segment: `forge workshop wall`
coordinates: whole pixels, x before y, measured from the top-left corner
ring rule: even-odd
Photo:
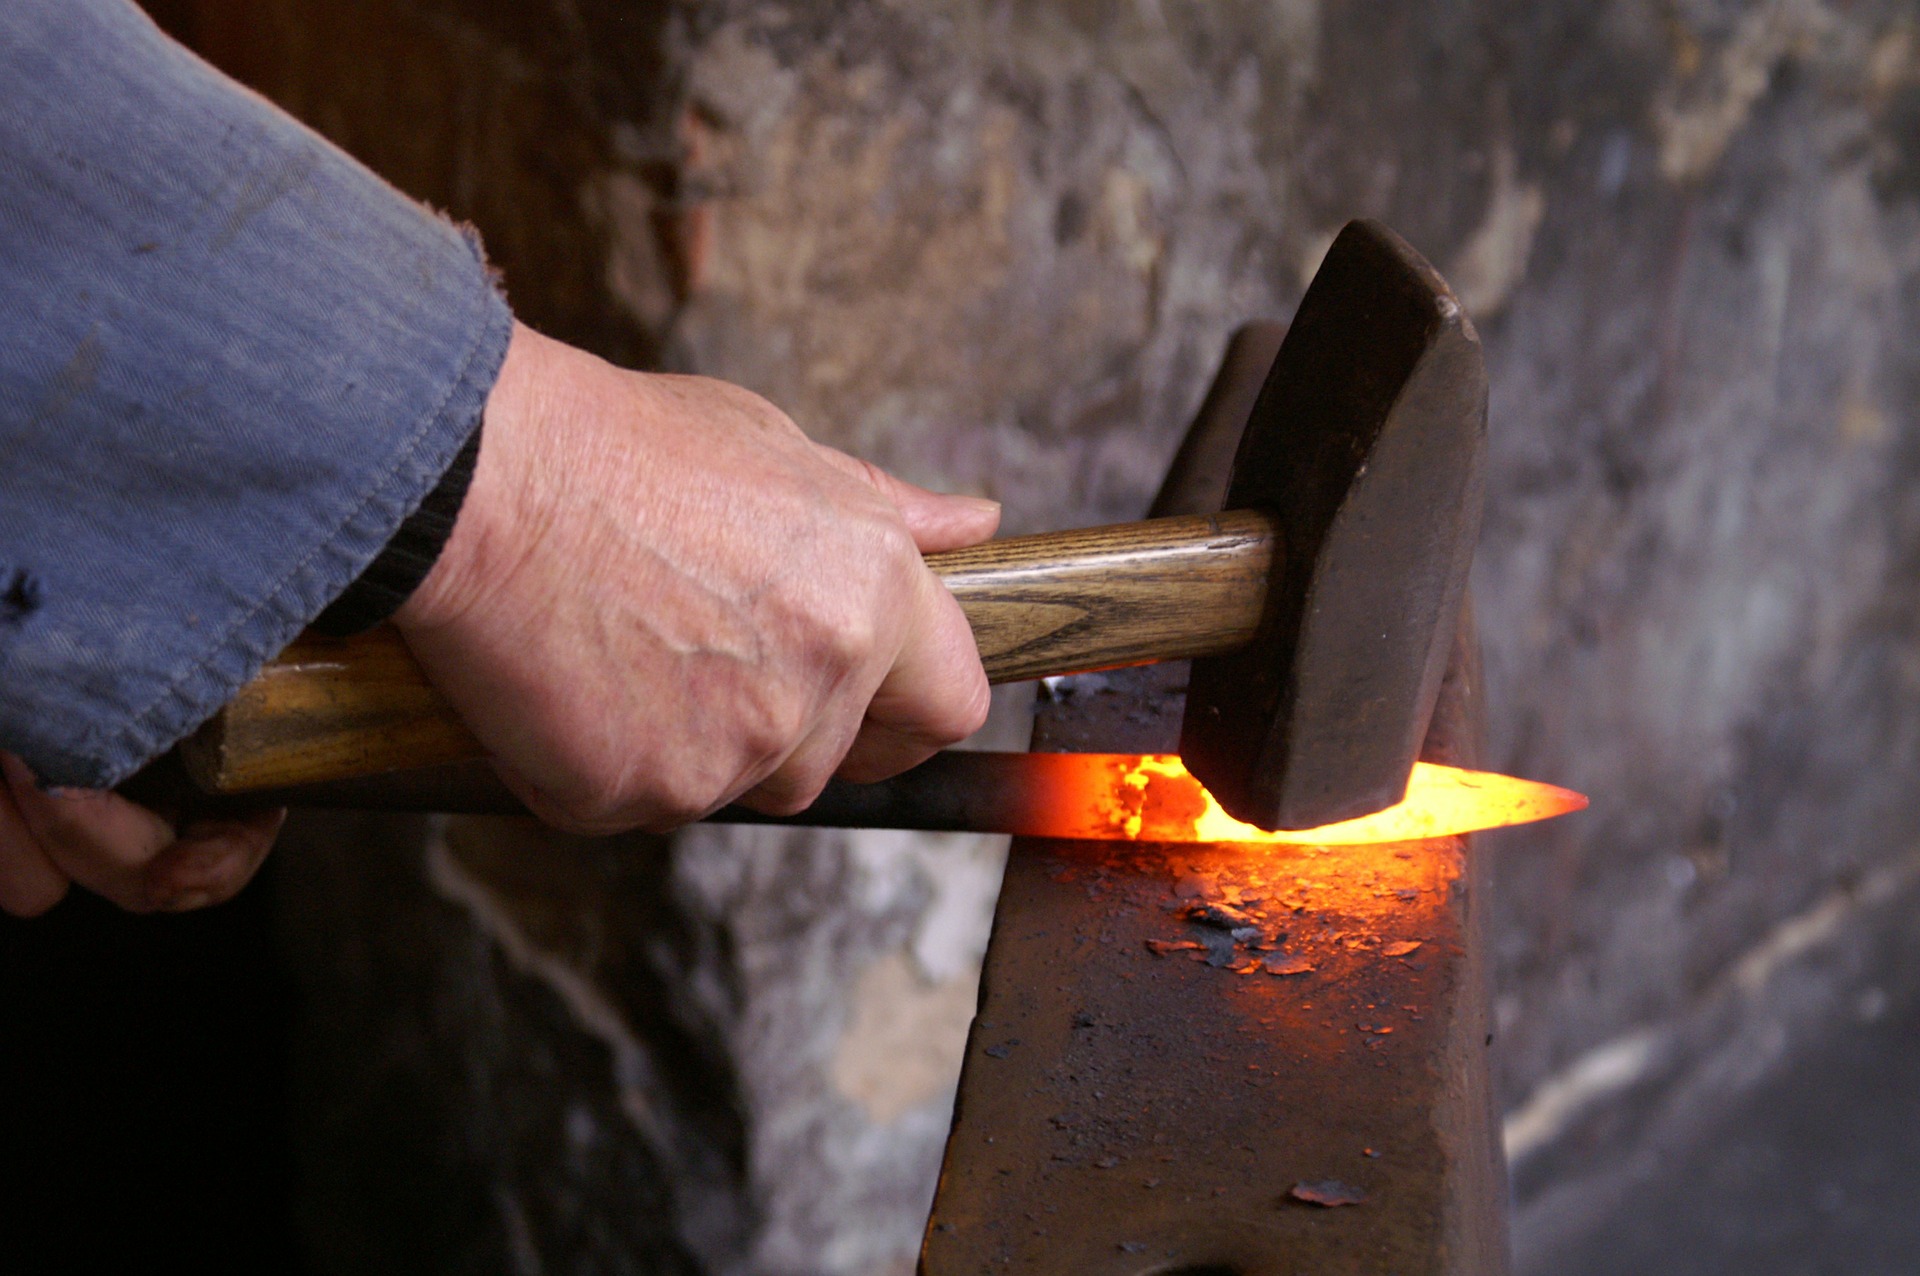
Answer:
[[[1920,773],[1920,343],[1920,34],[1905,3],[1403,3],[629,3],[613,0],[174,0],[155,9],[218,64],[275,97],[410,191],[478,224],[523,318],[621,361],[722,375],[770,395],[813,434],[926,483],[1001,498],[1011,532],[1131,517],[1141,512],[1234,324],[1289,312],[1335,229],[1352,215],[1385,219],[1449,275],[1486,338],[1492,382],[1492,486],[1475,584],[1487,664],[1490,764],[1592,793],[1586,816],[1496,837],[1496,1009],[1520,1270],[1559,1271],[1640,1174],[1873,995],[1897,998],[1915,977],[1920,870],[1912,776]],[[280,929],[303,988],[296,1064],[308,1239],[320,1269],[816,1273],[868,1276],[909,1270],[932,1185],[998,869],[990,840],[728,831],[588,844],[492,823],[307,822],[282,853]]]

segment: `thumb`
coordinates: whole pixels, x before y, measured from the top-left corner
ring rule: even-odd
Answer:
[[[845,472],[868,483],[893,504],[923,554],[971,546],[989,539],[997,528],[1001,513],[1001,503],[985,498],[937,493],[898,478],[873,464],[826,446],[815,444],[826,460]]]

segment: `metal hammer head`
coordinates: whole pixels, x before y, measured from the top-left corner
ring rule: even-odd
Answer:
[[[1259,632],[1248,648],[1194,662],[1182,732],[1182,750],[1187,766],[1235,818],[1271,829],[1305,829],[1370,813],[1399,801],[1425,735],[1452,644],[1483,503],[1487,384],[1477,334],[1445,282],[1418,253],[1382,225],[1359,220],[1344,227],[1311,283],[1247,419],[1223,508],[1262,508],[1275,514],[1282,534]]]

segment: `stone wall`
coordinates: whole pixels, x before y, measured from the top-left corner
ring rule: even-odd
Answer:
[[[1393,224],[1451,277],[1486,337],[1493,383],[1492,492],[1475,581],[1487,663],[1493,764],[1590,791],[1587,815],[1482,841],[1497,858],[1496,1001],[1521,1269],[1546,1272],[1604,1224],[1614,1201],[1726,1100],[1790,1061],[1865,992],[1912,980],[1920,862],[1909,779],[1920,759],[1920,505],[1911,494],[1920,464],[1920,27],[1896,0],[1426,2],[629,3],[622,0],[175,0],[156,9],[217,63],[279,99],[410,191],[479,224],[523,318],[622,361],[724,375],[773,396],[811,433],[926,483],[1000,497],[1013,532],[1135,516],[1143,507],[1233,325],[1288,313],[1335,229],[1361,214]],[[997,869],[990,840],[729,831],[585,844],[505,825],[329,823],[299,829],[285,852],[281,926],[305,987],[300,1067],[309,1231],[322,1270],[724,1271],[861,1275],[908,1270],[930,1189]],[[1021,707],[1010,699],[997,730],[1017,741]]]

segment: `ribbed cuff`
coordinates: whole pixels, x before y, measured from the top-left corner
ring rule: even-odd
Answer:
[[[390,618],[417,588],[435,564],[451,534],[473,476],[479,450],[481,430],[477,425],[444,474],[365,571],[313,621],[311,628],[327,636],[345,637],[360,633]]]

